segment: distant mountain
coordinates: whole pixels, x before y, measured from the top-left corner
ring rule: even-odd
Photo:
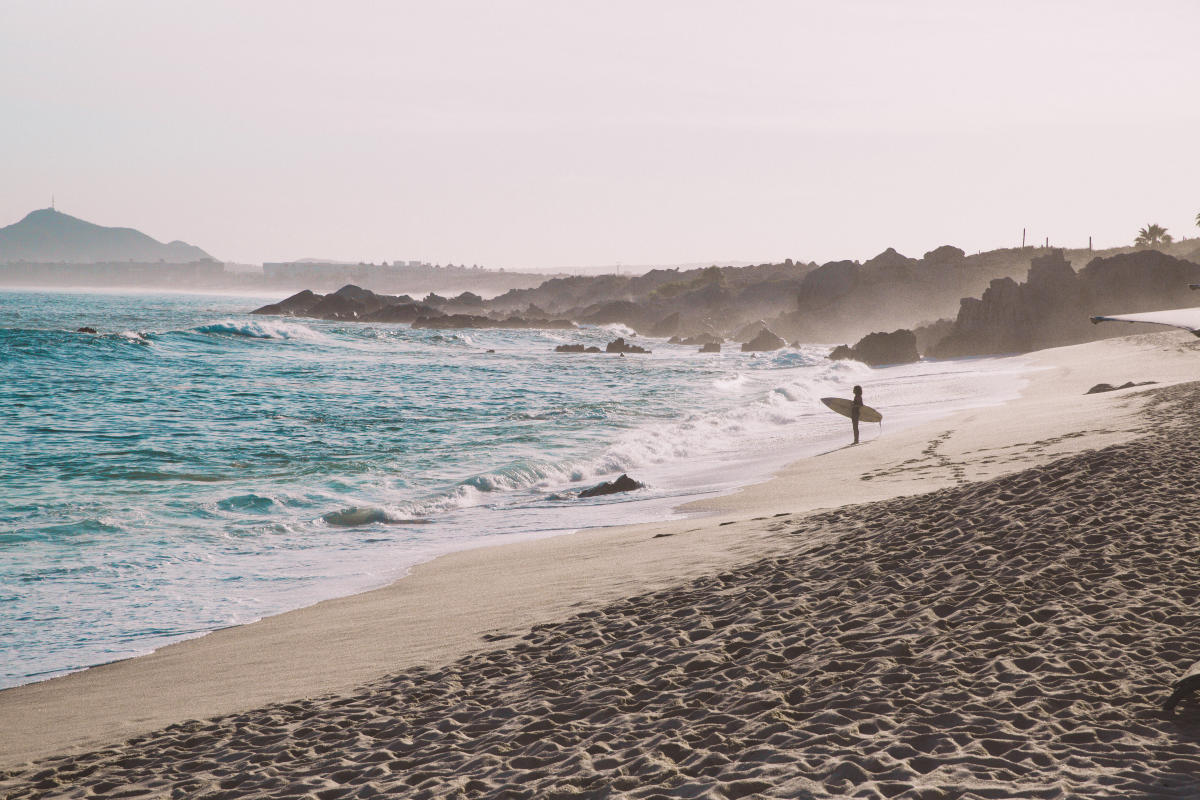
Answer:
[[[61,262],[79,263],[124,261],[185,263],[212,257],[204,251],[179,240],[164,244],[134,229],[100,226],[51,209],[40,209],[30,213],[19,222],[0,229],[0,263],[21,261],[54,263]]]

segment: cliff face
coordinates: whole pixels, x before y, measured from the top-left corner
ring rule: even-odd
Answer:
[[[99,226],[51,209],[42,209],[29,214],[19,222],[0,229],[0,262],[26,261],[43,263],[146,262],[188,263],[211,258],[204,250],[180,241],[162,243],[134,229]]]
[[[935,358],[1027,352],[1033,350],[1129,334],[1130,328],[1099,328],[1088,323],[1090,315],[1135,312],[1195,305],[1196,297],[1189,292],[1188,283],[1200,280],[1200,266],[1150,249],[1093,260],[1077,274],[1059,250],[1032,260],[1026,281],[1020,284],[1010,278],[994,279],[979,298],[964,298],[950,333],[929,350]]]

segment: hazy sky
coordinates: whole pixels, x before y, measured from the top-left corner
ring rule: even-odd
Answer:
[[[0,9],[0,226],[57,197],[59,210],[102,224],[133,226],[161,240],[184,239],[223,259],[255,263],[313,256],[368,260],[414,259],[508,267],[741,260],[867,258],[890,245],[911,256],[948,242],[971,251],[1019,244],[1021,232],[1067,246],[1124,244],[1149,221],[1193,237],[1200,203],[1200,1],[1151,2],[653,2],[503,2],[69,2],[2,0]]]

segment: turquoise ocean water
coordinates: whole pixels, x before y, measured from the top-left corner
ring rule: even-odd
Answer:
[[[961,407],[1004,401],[1019,391],[1022,365],[1009,359],[930,363],[878,370],[824,359],[825,345],[791,348],[755,357],[735,351],[712,355],[648,339],[653,355],[622,358],[552,353],[561,342],[600,344],[627,332],[616,325],[564,332],[411,330],[405,325],[339,323],[250,316],[246,311],[277,298],[169,294],[0,291],[0,688],[152,650],[165,643],[387,583],[421,561],[451,550],[602,525],[665,518],[679,502],[758,480],[788,461],[845,444],[849,425],[817,401],[863,383],[868,403],[884,409],[888,430]],[[573,492],[623,472],[648,483],[646,491],[583,502]]]

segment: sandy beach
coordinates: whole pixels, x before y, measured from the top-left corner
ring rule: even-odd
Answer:
[[[1200,340],[1166,331],[1028,354],[1029,384],[1017,401],[962,413],[792,464],[770,481],[688,507],[705,515],[661,524],[607,529],[446,555],[390,586],[166,647],[150,655],[0,692],[0,797],[459,797],[463,798],[702,797],[1200,797],[1200,697],[1163,714],[1170,683],[1200,657],[1200,455],[1197,451]],[[1094,383],[1156,383],[1087,396]]]

